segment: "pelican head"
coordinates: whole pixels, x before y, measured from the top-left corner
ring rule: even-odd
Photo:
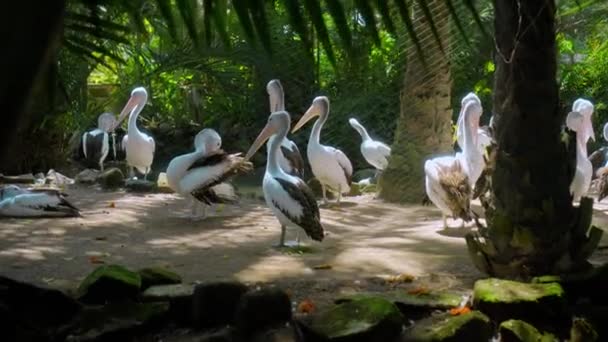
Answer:
[[[221,148],[222,141],[220,135],[214,130],[210,128],[205,128],[196,135],[194,140],[194,144],[196,151],[203,151],[207,154],[211,154],[217,151]]]
[[[474,146],[476,146],[478,141],[478,136],[479,122],[482,112],[479,103],[474,101],[467,101],[463,109],[464,122],[470,130]]]
[[[101,114],[98,118],[98,128],[105,132],[112,132],[116,124],[116,118],[113,113],[106,112]]]
[[[284,94],[282,86],[278,79],[274,79],[269,81],[266,87],[270,100],[270,108],[271,112],[275,112],[280,110],[284,110]]]
[[[607,122],[604,126],[603,131],[603,135],[605,140],[608,141],[608,124]]]
[[[279,111],[271,114],[268,119],[267,123],[256,139],[245,156],[245,160],[249,160],[257,151],[271,136],[276,135],[286,135],[289,129],[291,122],[289,114],[285,111]]]
[[[461,106],[464,107],[466,103],[470,101],[474,101],[478,103],[482,103],[481,102],[479,98],[475,93],[471,92],[466,95],[466,96],[462,98],[461,102]]]
[[[583,141],[586,143],[590,137],[592,139],[595,141],[595,137],[593,129],[591,116],[592,116],[594,109],[593,103],[588,100],[582,98],[578,98],[573,104],[572,109],[573,112],[577,112],[583,115],[585,119],[583,123],[583,131],[581,131]]]
[[[132,112],[136,109],[141,110],[146,103],[148,98],[147,91],[142,87],[138,87],[132,90],[130,98],[125,106],[121,112],[115,126],[116,127]]]
[[[318,96],[313,100],[312,104],[309,108],[304,114],[292,130],[292,134],[297,131],[306,123],[315,117],[320,116],[327,115],[329,108],[329,99],[325,96]]]

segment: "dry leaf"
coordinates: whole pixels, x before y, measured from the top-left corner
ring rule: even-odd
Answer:
[[[471,312],[471,310],[468,306],[464,306],[462,307],[458,307],[450,309],[450,314],[454,316],[467,314]]]
[[[107,237],[103,236],[99,236],[101,237],[95,237],[95,240],[102,241],[108,240],[107,239]]]
[[[113,201],[109,203],[108,207],[111,208],[115,208],[116,207],[115,202],[114,203]]]
[[[321,270],[325,270],[332,269],[332,265],[328,264],[321,264],[311,267],[314,269]]]
[[[310,300],[308,299],[306,299],[299,303],[299,304],[297,308],[297,311],[301,313],[305,313],[308,314],[314,312],[315,308],[315,304]]]
[[[90,263],[95,264],[101,264],[106,263],[98,256],[89,256],[88,258]]]
[[[424,287],[417,287],[419,288],[412,289],[407,291],[408,294],[415,295],[422,295],[427,294],[430,292],[428,288]]]
[[[416,278],[412,275],[403,273],[404,274],[400,274],[393,276],[389,277],[387,280],[388,283],[410,283],[414,281],[415,279]]]

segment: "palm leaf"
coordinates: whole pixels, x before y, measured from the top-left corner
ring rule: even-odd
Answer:
[[[200,44],[198,36],[198,32],[196,26],[196,22],[194,14],[196,11],[197,6],[196,4],[196,0],[175,0],[177,5],[178,10],[186,27],[187,31],[195,46],[198,47]]]
[[[332,46],[329,37],[327,29],[324,22],[322,10],[319,2],[315,0],[304,0],[304,4],[317,33],[317,36],[327,54],[328,59],[331,64],[335,66],[335,59]]]
[[[265,4],[265,0],[256,0],[255,3],[251,0],[250,1],[250,10],[253,21],[258,37],[263,45],[267,52],[271,53],[272,49],[271,39],[269,29],[269,24],[266,16],[264,2]]]
[[[86,59],[90,59],[97,63],[101,64],[110,70],[113,70],[112,66],[111,66],[101,57],[95,55],[95,51],[82,46],[78,45],[66,40],[62,43],[67,49],[75,55]]]
[[[99,39],[111,41],[119,43],[128,44],[130,43],[127,38],[114,32],[104,30],[100,27],[94,27],[80,24],[76,23],[69,23],[69,22],[65,25],[67,29],[80,32],[81,33],[85,33]]]
[[[173,39],[177,39],[177,35],[176,24],[171,8],[171,0],[156,0],[156,3],[161,15],[165,21],[170,35]]]
[[[113,52],[107,48],[103,46],[89,41],[79,36],[71,35],[66,35],[64,39],[64,43],[70,42],[73,45],[79,46],[83,48],[93,52],[97,52],[102,55],[109,57],[120,63],[124,63],[124,60]]]
[[[452,0],[444,0],[445,5],[450,13],[451,16],[459,32],[462,36],[464,42],[467,47],[471,47],[468,35],[464,29],[463,25],[455,8]]]
[[[368,0],[355,0],[355,3],[359,12],[360,12],[365,22],[365,27],[368,31],[369,35],[377,46],[380,46],[381,44],[377,27],[374,13],[373,9],[368,2]]]
[[[417,0],[417,4],[422,11],[425,18],[431,30],[431,32],[441,52],[445,55],[445,52],[442,41],[441,37],[437,29],[433,15],[426,1],[427,0]]]
[[[255,38],[254,29],[248,10],[248,0],[232,0],[233,6],[247,40],[253,45],[254,45],[256,41]]]
[[[426,68],[427,66],[425,55],[422,49],[420,41],[414,27],[410,14],[408,7],[404,0],[394,0],[398,8],[400,16],[406,27],[407,32],[409,37],[413,42],[419,59]]]
[[[396,31],[394,24],[391,17],[389,8],[388,3],[386,0],[376,0],[376,7],[377,7],[385,27],[390,33],[395,33]]]
[[[489,36],[482,21],[476,8],[473,0],[462,0],[473,16],[475,22],[480,30],[485,37]]]
[[[312,45],[309,36],[308,29],[304,21],[304,18],[300,10],[300,5],[298,0],[282,0],[282,2],[285,7],[289,17],[292,27],[301,39],[307,50],[312,50]],[[350,32],[347,27],[348,34],[350,35]]]
[[[344,8],[339,0],[326,0],[327,7],[330,14],[336,27],[336,29],[346,49],[350,49],[352,46],[352,38],[351,34],[346,17]]]

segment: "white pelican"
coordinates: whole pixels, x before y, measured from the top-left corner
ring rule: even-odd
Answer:
[[[591,137],[595,142],[595,136],[592,124],[592,120],[591,117],[593,113],[594,109],[594,105],[590,101],[585,99],[579,98],[573,103],[572,110],[573,112],[577,112],[583,115],[584,119],[581,134],[582,132],[582,141],[586,144]]]
[[[480,153],[477,145],[478,135],[477,135],[480,113],[479,104],[473,101],[469,101],[465,105],[463,111],[463,152],[458,153],[454,156],[437,157],[426,161],[424,167],[426,192],[429,198],[442,212],[444,228],[448,228],[446,216],[450,215],[454,218],[461,218],[463,227],[465,221],[470,221],[472,213],[470,207],[473,186],[476,182],[471,182],[471,176],[469,168],[471,164],[471,157],[477,158]],[[473,175],[479,177],[475,170]]]
[[[110,150],[110,143],[109,145],[110,133],[112,136],[112,146],[114,158],[116,158],[116,152],[114,128],[116,124],[116,119],[114,115],[110,113],[102,113],[98,118],[98,127],[95,129],[84,133],[82,137],[82,148],[85,159],[93,161],[99,165],[101,171],[105,170],[103,164]]]
[[[129,100],[120,114],[117,123],[118,126],[129,113],[128,129],[127,133],[123,138],[122,145],[126,152],[126,160],[129,167],[130,177],[134,178],[134,167],[143,175],[146,180],[152,164],[155,150],[155,142],[153,138],[140,131],[137,126],[137,119],[147,101],[148,96],[146,90],[142,87],[137,87],[132,92]]]
[[[329,112],[329,101],[327,97],[323,96],[319,96],[314,99],[312,104],[294,127],[292,133],[297,131],[307,122],[316,116],[320,117],[314,124],[307,147],[307,154],[309,162],[311,166],[312,172],[322,185],[323,200],[327,204],[326,188],[338,193],[337,203],[340,203],[341,195],[349,192],[352,179],[353,168],[351,162],[343,152],[333,147],[320,144],[320,132],[324,124],[327,120]]]
[[[243,160],[238,154],[228,154],[221,150],[221,138],[215,130],[207,128],[199,132],[194,139],[195,151],[173,158],[167,168],[167,180],[170,187],[176,192],[189,198],[192,202],[192,218],[204,218],[206,214],[206,206],[215,203],[235,203],[238,199],[233,186],[228,183],[223,183],[227,178],[237,173],[251,170],[252,164]],[[198,209],[202,205],[203,211],[202,216],[199,216]]]
[[[282,141],[280,147],[280,151],[278,160],[281,167],[286,173],[302,178],[304,175],[304,162],[300,152],[296,144],[286,137]],[[281,84],[278,79],[273,79],[267,83],[267,91],[269,95],[271,113],[273,112],[285,110],[284,99],[284,92]],[[272,141],[270,139],[267,145],[267,153],[269,153]]]
[[[589,135],[588,117],[584,114],[574,111],[569,113],[566,119],[566,124],[569,129],[576,132],[576,169],[575,174],[570,186],[570,192],[575,201],[580,201],[581,197],[586,195],[590,187],[593,170],[591,162],[587,156],[587,152],[586,139],[588,139]]]
[[[60,191],[49,189],[41,189],[27,190],[14,185],[6,185],[0,189],[0,217],[69,217],[80,216],[79,210],[68,201]]]
[[[376,175],[381,171],[385,170],[388,164],[388,158],[390,155],[391,151],[390,147],[380,141],[376,141],[371,138],[365,128],[354,118],[349,118],[349,124],[361,135],[362,141],[360,148],[361,152],[366,161],[377,170]]]
[[[324,230],[320,220],[320,212],[312,190],[300,178],[288,174],[280,167],[278,160],[280,141],[287,136],[291,123],[289,114],[283,110],[271,114],[266,125],[254,142],[244,158],[248,161],[268,138],[274,136],[267,159],[266,169],[263,181],[263,190],[266,203],[281,224],[281,234],[279,247],[285,246],[285,235],[287,226],[295,226],[303,229],[308,236],[317,241],[322,241],[324,237]]]

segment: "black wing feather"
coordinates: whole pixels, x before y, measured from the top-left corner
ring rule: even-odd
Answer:
[[[289,161],[291,165],[293,170],[290,174],[300,178],[304,177],[304,162],[300,152],[296,144],[292,142],[292,147],[291,149],[284,146],[280,146],[282,152],[285,158]]]
[[[312,191],[303,181],[299,180],[297,184],[294,184],[281,178],[276,177],[274,178],[289,195],[303,207],[303,215],[298,218],[292,217],[287,211],[282,208],[279,203],[273,202],[273,203],[281,212],[305,231],[308,236],[317,241],[322,241],[324,237],[324,230],[320,220],[320,214],[317,202]]]

